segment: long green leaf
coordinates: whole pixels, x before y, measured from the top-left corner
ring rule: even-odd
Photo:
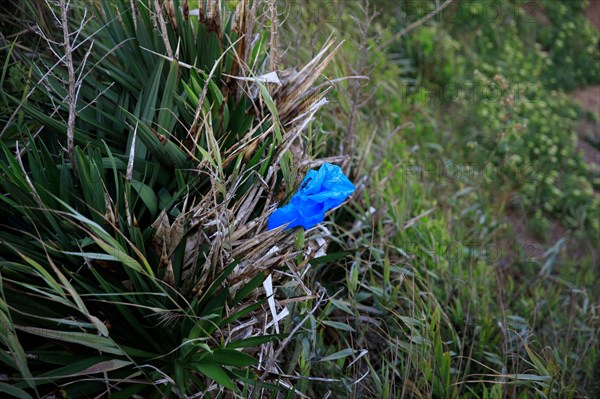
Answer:
[[[358,351],[348,348],[341,350],[325,357],[319,360],[322,361],[331,361],[347,357]]]
[[[43,328],[15,325],[15,329],[45,338],[53,339],[65,342],[82,345],[91,348],[99,350],[103,352],[124,356],[125,354],[114,342],[112,339],[93,334],[71,331],[64,331],[52,330]]]
[[[218,364],[222,365],[242,367],[254,365],[259,361],[251,356],[247,354],[234,349],[226,348],[222,348],[220,349],[215,349],[206,359]]]
[[[5,300],[2,275],[0,272],[0,293],[1,297],[0,302],[0,340],[8,349],[15,366],[30,387],[35,389],[35,383],[32,379],[32,374],[28,367],[26,355],[16,333],[15,328],[10,316],[8,305]]]
[[[213,380],[219,384],[231,390],[237,390],[231,379],[224,369],[220,366],[210,361],[202,361],[198,362],[194,362],[193,366],[201,373]]]
[[[231,342],[225,347],[230,348],[242,348],[253,347],[261,345],[265,343],[270,342],[276,339],[282,339],[286,338],[289,334],[274,334],[270,335],[264,335],[253,337],[243,339]]]
[[[6,383],[0,382],[0,392],[7,394],[20,399],[30,399],[33,397],[32,396],[28,394],[28,393],[21,389],[12,385],[10,385]]]

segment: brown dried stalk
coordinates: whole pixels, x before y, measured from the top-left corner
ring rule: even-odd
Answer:
[[[67,15],[70,4],[70,1],[60,0],[60,6],[61,22],[63,34],[63,41],[62,45],[64,49],[65,57],[65,64],[67,68],[68,76],[68,105],[69,111],[67,125],[67,149],[70,161],[73,167],[72,169],[76,177],[77,175],[77,170],[75,167],[74,140],[75,124],[77,111],[76,110],[76,82],[75,69],[73,65],[72,48],[68,24],[68,20]]]

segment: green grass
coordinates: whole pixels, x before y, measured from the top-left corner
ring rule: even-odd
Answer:
[[[359,6],[343,5],[338,19],[322,31],[334,30],[347,41],[334,65],[336,76],[369,75],[369,81],[338,83],[333,112],[322,117],[322,126],[342,137],[349,131],[349,120],[354,117],[360,177],[365,176],[365,187],[334,236],[340,237],[339,249],[347,255],[343,262],[316,269],[315,277],[334,297],[333,305],[322,309],[329,319],[347,321],[353,331],[333,331],[326,325],[315,332],[313,373],[338,377],[339,384],[312,384],[306,391],[309,396],[321,396],[330,391],[340,397],[592,397],[597,394],[598,337],[597,278],[598,195],[595,172],[577,155],[575,129],[580,112],[557,87],[551,76],[562,75],[558,51],[545,66],[540,53],[524,49],[533,39],[528,27],[485,23],[484,18],[471,18],[472,26],[444,24],[444,17],[417,29],[392,48],[378,49],[377,44],[388,40],[400,25],[391,2],[374,2],[384,10],[370,24]],[[508,89],[495,98],[459,98],[445,88],[506,84],[510,90],[530,82],[537,83],[533,99],[511,99]],[[533,235],[541,235],[541,243],[531,244],[518,238],[507,214],[518,210]],[[322,365],[318,354],[344,353],[347,357]],[[523,13],[522,5],[504,2],[509,13]],[[549,226],[563,226],[559,238],[548,236]],[[590,58],[577,51],[582,71]],[[367,47],[368,61],[361,69],[362,47]],[[591,70],[589,78],[576,79],[580,85],[595,81]],[[562,17],[581,22],[581,15],[574,13]],[[422,14],[407,13],[414,19],[431,9],[425,6]],[[291,38],[303,34],[291,27]],[[293,56],[309,54],[300,48]],[[353,99],[362,105],[353,110]],[[595,41],[599,35],[586,30]],[[356,84],[361,95],[354,98]],[[408,221],[426,214],[413,224]],[[547,30],[560,29],[558,23]],[[560,82],[565,90],[573,87]]]
[[[360,2],[337,2],[334,14],[328,1],[294,9],[279,31],[283,67],[311,64],[278,89],[273,84],[245,85],[234,95],[229,74],[256,76],[268,71],[273,20],[257,20],[257,44],[238,67],[229,44],[237,40],[231,3],[223,11],[223,39],[209,30],[210,25],[175,13],[176,26],[167,20],[168,42],[193,69],[155,55],[168,52],[145,1],[135,22],[125,0],[117,11],[104,3],[105,17],[90,22],[85,35],[97,35],[104,52],[90,54],[96,65],[81,89],[80,109],[101,94],[94,105],[79,111],[75,132],[75,163],[65,150],[68,109],[54,107],[65,94],[62,69],[25,99],[40,77],[34,66],[54,62],[48,52],[28,61],[18,47],[0,45],[7,58],[3,70],[0,119],[8,125],[2,136],[1,175],[0,319],[3,324],[0,391],[19,397],[40,397],[48,393],[78,397],[97,395],[161,397],[203,394],[212,397],[466,398],[591,398],[600,395],[598,254],[599,176],[577,153],[576,123],[585,114],[569,100],[566,90],[598,83],[598,34],[583,18],[584,3],[540,1],[549,23],[545,26],[525,13],[528,2],[503,0],[494,3],[509,17],[490,21],[486,14],[491,2],[455,2],[467,20],[456,23],[447,14],[434,18],[398,40],[391,40],[399,30],[431,11],[435,2],[376,0],[366,10]],[[285,203],[312,162],[320,157],[338,162],[358,188],[351,200],[311,231],[265,232],[265,221],[275,202]],[[275,330],[263,283],[270,272],[277,312],[290,312]],[[308,88],[321,84],[329,101],[305,126],[299,121],[322,96]],[[471,96],[456,97],[453,88],[494,88],[495,97],[475,90]],[[336,54],[329,36],[345,40]],[[136,142],[133,169],[129,166],[132,142]],[[202,134],[189,138],[193,125]],[[322,244],[327,255],[314,257]]]

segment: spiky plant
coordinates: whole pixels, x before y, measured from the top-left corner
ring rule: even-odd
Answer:
[[[323,101],[323,87],[314,84],[335,52],[331,40],[304,69],[278,72],[269,34],[260,30],[261,3],[239,0],[232,10],[217,0],[193,2],[182,1],[110,0],[47,3],[56,19],[56,32],[39,31],[50,49],[21,68],[29,78],[18,97],[3,84],[0,143],[0,304],[0,391],[19,397],[160,397],[221,396],[224,390],[273,392],[293,386],[278,374],[277,346],[280,340],[276,302],[266,294],[285,276],[296,276],[287,286],[301,285],[298,269],[308,262],[296,236],[280,229],[266,231],[266,218],[276,203],[291,193],[307,168],[317,164],[311,140],[323,140],[311,132],[309,141],[303,133]],[[15,47],[3,48],[8,55],[5,70],[14,61],[28,58]]]

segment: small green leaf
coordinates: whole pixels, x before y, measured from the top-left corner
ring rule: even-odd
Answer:
[[[327,264],[342,259],[351,254],[351,251],[341,251],[339,252],[338,252],[319,257],[311,259],[309,262],[312,266],[317,266]]]
[[[255,358],[247,354],[237,350],[233,349],[225,348],[214,350],[212,354],[206,357],[206,359],[218,364],[223,365],[234,366],[241,367],[254,365],[258,362]]]
[[[224,319],[219,323],[219,327],[221,327],[231,323],[236,320],[256,310],[261,307],[266,300],[266,298],[263,298],[255,303],[247,306],[243,308],[235,313]]]
[[[352,349],[348,348],[334,353],[319,360],[322,361],[331,361],[347,357],[355,353],[356,351]]]
[[[152,216],[154,216],[157,214],[158,206],[158,200],[156,195],[150,186],[147,185],[142,182],[132,179],[131,182],[132,187],[134,188],[146,206],[149,210]]]
[[[203,304],[211,298],[216,290],[220,287],[227,277],[239,263],[239,261],[235,261],[228,266],[218,275],[205,292],[201,298],[200,303]]]
[[[242,348],[258,346],[271,341],[275,339],[281,339],[285,338],[289,334],[275,334],[271,335],[264,335],[253,337],[248,338],[235,341],[227,345],[227,348]]]
[[[348,325],[344,323],[333,321],[323,320],[325,321],[321,321],[321,323],[327,326],[346,331],[352,332],[356,331],[353,328]]]
[[[210,361],[201,361],[199,362],[194,362],[193,365],[198,371],[219,384],[231,390],[237,391],[236,387],[227,373],[222,367]]]
[[[346,301],[331,299],[330,302],[337,308],[351,315],[354,315],[354,313]]]
[[[237,304],[242,300],[246,298],[247,296],[253,292],[261,285],[268,275],[268,271],[263,271],[257,275],[236,293],[233,303],[233,306]]]
[[[273,125],[276,139],[278,144],[283,142],[283,136],[281,130],[277,108],[273,100],[266,87],[263,83],[257,82],[261,96],[267,106],[267,107],[272,115],[273,119]]]
[[[553,378],[550,376],[537,375],[527,374],[513,374],[514,378],[518,380],[530,381],[545,382],[549,381]]]

